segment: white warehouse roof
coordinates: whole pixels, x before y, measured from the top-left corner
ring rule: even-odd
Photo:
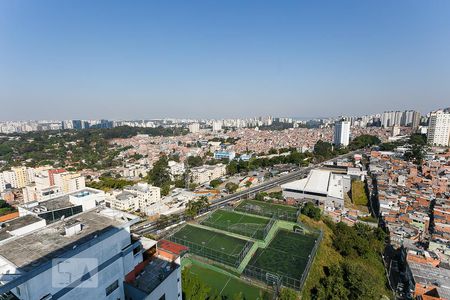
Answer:
[[[332,172],[328,170],[324,170],[316,169],[312,170],[306,178],[288,183],[280,186],[283,190],[287,189],[297,191],[300,193],[304,192],[309,193],[317,193],[336,198],[343,199],[344,197],[343,181],[343,177],[349,177],[346,175],[332,173]]]

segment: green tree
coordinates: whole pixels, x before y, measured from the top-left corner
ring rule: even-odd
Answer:
[[[153,167],[148,174],[148,182],[153,185],[162,188],[165,192],[167,189],[168,184],[170,189],[171,178],[170,175],[168,168],[168,160],[166,156],[161,156],[158,161],[154,163]]]
[[[353,150],[360,149],[362,148],[380,144],[381,142],[379,138],[375,136],[371,135],[360,135],[351,141],[348,147],[349,149]]]
[[[238,165],[236,161],[232,160],[227,166],[226,168],[227,174],[232,175],[236,174],[237,172],[238,174]]]
[[[225,187],[229,193],[235,193],[239,186],[238,185],[238,184],[231,182],[227,182],[229,183],[226,183]]]
[[[413,133],[410,137],[408,142],[412,145],[426,145],[427,143],[427,138],[425,134]]]
[[[189,272],[189,268],[183,268],[182,273],[182,277],[183,299],[188,300],[203,300],[207,299],[210,292],[210,288],[206,285],[196,276]]]
[[[315,206],[313,203],[309,202],[307,202],[303,207],[301,210],[301,213],[317,221],[320,220],[321,216],[321,212],[320,208]]]
[[[411,150],[405,152],[404,157],[407,161],[410,161],[417,165],[421,165],[425,155],[425,152],[422,145],[418,144],[413,144]]]
[[[294,300],[298,299],[298,296],[296,292],[291,289],[287,288],[282,288],[279,298],[279,300]]]
[[[321,140],[320,140],[315,144],[314,149],[314,154],[317,156],[324,158],[328,158],[332,156],[332,144],[328,142],[325,142]]]
[[[197,156],[189,156],[186,160],[186,161],[190,168],[191,167],[198,167],[203,165],[203,159],[201,157]]]
[[[209,206],[209,202],[207,197],[206,196],[202,196],[197,200],[192,200],[187,203],[185,211],[185,215],[190,218],[193,218],[198,215],[201,210],[206,208]]]
[[[216,188],[222,183],[222,181],[217,179],[215,179],[211,181],[210,184],[211,187]]]
[[[344,300],[349,299],[349,292],[345,285],[344,275],[341,266],[337,264],[333,265],[325,271],[326,276],[320,279],[320,284],[313,293],[312,298],[317,300],[321,299],[332,300]]]

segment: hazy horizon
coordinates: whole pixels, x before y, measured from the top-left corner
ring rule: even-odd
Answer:
[[[311,118],[361,115],[393,110],[415,109],[425,114],[429,111],[450,106],[450,17],[450,1],[419,2],[403,1],[319,1],[309,2],[287,1],[248,2],[236,1],[144,1],[130,2],[96,0],[71,2],[52,0],[37,1],[0,1],[0,120],[133,119],[189,118],[193,119],[242,118],[268,115],[284,117]]]

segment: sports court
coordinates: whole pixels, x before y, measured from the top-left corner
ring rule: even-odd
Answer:
[[[247,250],[251,247],[252,242],[234,237],[224,234],[187,224],[168,238],[170,240],[188,247],[190,252],[234,267],[238,266]]]
[[[297,208],[292,206],[283,205],[254,200],[243,200],[234,210],[244,212],[248,213],[268,217],[272,217],[283,220],[296,222],[297,218]]]
[[[225,272],[216,270],[200,265],[196,262],[188,267],[191,274],[196,276],[211,288],[210,295],[219,295],[228,299],[232,299],[237,293],[242,292],[245,299],[255,299],[268,300],[273,298],[270,292],[249,284]]]
[[[201,224],[207,226],[219,229],[226,231],[231,232],[258,239],[264,239],[265,236],[270,229],[270,219],[260,217],[253,215],[249,215],[232,211],[224,210],[215,210],[208,218],[201,222]]]
[[[310,255],[315,244],[316,238],[311,236],[292,232],[285,230],[279,230],[274,238],[266,248],[259,248],[253,256],[248,265],[249,268],[253,267],[258,268],[270,273],[289,277],[295,280],[300,280],[307,264]]]

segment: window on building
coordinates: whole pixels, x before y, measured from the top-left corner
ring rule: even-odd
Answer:
[[[115,281],[105,289],[106,293],[106,296],[110,295],[113,291],[117,289],[119,285],[118,282],[118,280]]]
[[[161,300],[166,300],[165,294],[164,294],[158,299]]]

